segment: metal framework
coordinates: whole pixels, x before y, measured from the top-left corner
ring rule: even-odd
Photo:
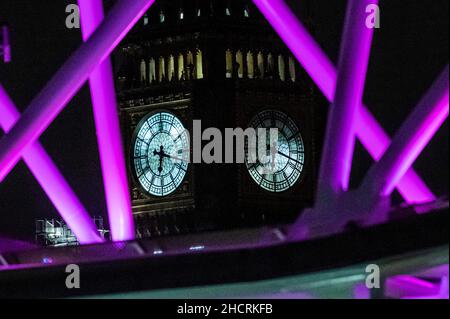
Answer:
[[[365,25],[367,4],[376,4],[377,0],[349,0],[340,60],[337,70],[283,0],[253,0],[257,6],[332,105],[318,190],[318,206],[306,212],[291,229],[291,236],[296,237],[304,226],[311,231],[315,223],[323,228],[330,221],[340,219],[338,226],[352,220],[373,218],[387,211],[377,203],[385,201],[396,187],[408,204],[431,202],[436,198],[410,166],[415,160],[448,116],[448,66],[402,127],[392,142],[364,105],[362,100],[373,31]],[[112,237],[116,242],[135,238],[123,153],[120,136],[111,67],[108,57],[116,46],[156,0],[119,0],[103,22],[103,10],[101,0],[79,0],[84,43],[67,61],[42,91],[32,102],[21,117],[4,91],[0,89],[0,123],[7,134],[0,141],[0,183],[21,158],[25,160],[61,215],[82,243],[93,243],[101,240],[81,203],[38,142],[37,140],[89,77]],[[349,192],[348,187],[355,137],[359,139],[377,163],[373,166],[360,190]],[[364,194],[363,206],[354,208],[350,203],[361,201],[360,194]],[[336,146],[345,151],[338,156]]]
[[[53,247],[76,246],[81,245],[73,232],[64,221],[56,219],[41,219],[36,221],[36,226],[35,239],[37,244],[41,246],[48,247]],[[104,223],[102,217],[94,217],[92,219],[97,228],[101,238],[105,238],[109,231],[104,228]]]

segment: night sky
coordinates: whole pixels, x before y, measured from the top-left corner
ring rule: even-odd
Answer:
[[[373,51],[364,100],[389,134],[393,135],[414,106],[448,61],[448,0],[411,0],[406,2],[401,0],[380,0],[382,18],[381,27],[375,34]],[[65,7],[75,0],[0,0],[0,21],[6,21],[11,25],[13,61],[10,65],[0,64],[0,80],[22,112],[34,97],[82,41],[79,30],[70,30],[65,27]],[[92,215],[106,216],[101,176],[89,92],[86,85],[44,134],[40,140]],[[57,213],[25,165],[21,162],[0,187],[0,233],[31,240],[34,236],[34,219],[42,217],[58,217]],[[435,193],[441,196],[448,196],[449,186],[448,164],[449,160],[448,122],[447,121],[414,166]],[[336,62],[338,53],[346,1],[342,0],[312,0],[316,39],[331,58]],[[352,183],[357,184],[373,162],[358,143],[355,157]],[[290,0],[292,7],[300,14],[306,1]]]

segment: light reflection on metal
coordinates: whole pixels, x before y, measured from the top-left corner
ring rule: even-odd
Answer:
[[[191,251],[197,251],[204,250],[205,248],[205,246],[201,245],[196,245],[198,246],[193,246],[188,249]]]

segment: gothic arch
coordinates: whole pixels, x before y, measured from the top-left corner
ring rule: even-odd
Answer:
[[[254,58],[253,54],[251,51],[248,51],[247,56],[247,74],[248,78],[253,79],[255,78]]]
[[[189,50],[187,53],[186,57],[186,61],[187,63],[185,67],[187,71],[186,74],[188,80],[192,80],[195,75],[195,70],[194,57],[191,51]]]
[[[159,59],[158,68],[158,80],[159,82],[163,82],[166,78],[166,71],[165,64],[166,66],[165,58],[161,56]]]
[[[229,48],[226,52],[226,78],[232,78],[233,74],[233,60],[232,53],[230,49]]]
[[[279,56],[278,54],[278,75],[281,81],[285,81],[286,79],[286,66],[284,56],[280,54]]]
[[[156,82],[157,78],[156,73],[156,63],[154,58],[152,58],[150,59],[149,68],[149,83],[151,83]]]
[[[184,58],[183,54],[180,53],[178,56],[178,78],[179,80],[183,80],[185,76],[185,74],[184,67],[185,69],[184,62]]]
[[[274,58],[272,53],[269,53],[267,56],[267,71],[270,77],[274,75],[275,67],[275,63]]]
[[[265,68],[264,57],[262,52],[259,52],[257,56],[257,64],[258,68],[259,78],[264,78],[265,72]]]
[[[244,76],[244,62],[243,55],[241,50],[238,50],[236,54],[236,68],[237,74],[236,74],[238,78],[243,78]]]
[[[292,82],[296,82],[296,64],[295,60],[291,55],[289,58],[289,75]]]
[[[142,59],[140,65],[140,78],[141,84],[145,84],[144,85],[147,83],[147,65],[144,59]]]
[[[204,78],[203,67],[203,54],[201,50],[199,49],[198,48],[196,55],[196,75],[197,79],[202,79]]]
[[[168,72],[167,77],[169,81],[172,81],[175,74],[175,60],[173,55],[170,55],[168,59]]]

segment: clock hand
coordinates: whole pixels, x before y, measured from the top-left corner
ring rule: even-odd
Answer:
[[[302,164],[302,163],[295,159],[287,155],[282,152],[278,151],[278,155],[279,154],[284,157],[289,159],[297,163]]]
[[[160,146],[160,152],[154,150],[154,154],[155,156],[159,156],[159,163],[158,172],[161,174],[163,170],[163,159],[165,154],[164,151],[164,147],[162,146]]]
[[[158,170],[160,174],[162,173],[163,169],[163,157],[161,156],[159,161],[159,165]]]
[[[163,154],[163,157],[169,158],[183,162],[187,162],[186,160],[178,157],[166,154]]]

